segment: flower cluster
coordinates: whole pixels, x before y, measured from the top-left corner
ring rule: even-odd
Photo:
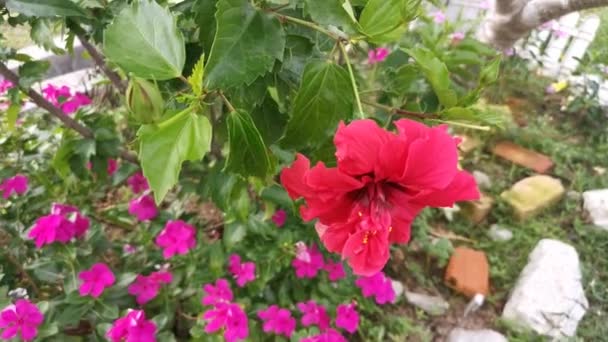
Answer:
[[[140,342],[156,342],[156,330],[157,328],[154,322],[146,319],[144,310],[129,310],[127,315],[116,320],[106,334],[109,340],[113,342],[135,341]]]
[[[140,305],[144,305],[155,298],[158,294],[163,284],[170,284],[173,278],[171,273],[165,270],[159,270],[161,271],[153,272],[147,276],[139,274],[134,281],[128,288],[128,293],[136,297],[136,302]]]
[[[247,316],[239,304],[232,302],[233,298],[233,294],[230,288],[228,281],[220,278],[216,281],[215,286],[211,284],[207,284],[202,287],[205,293],[202,299],[202,304],[208,306],[214,306],[203,314],[203,319],[207,321],[204,332],[213,333],[223,329],[224,333],[224,338],[229,342],[237,341],[246,339],[249,334],[248,321]]]
[[[155,243],[163,249],[163,258],[168,259],[177,254],[183,255],[196,246],[196,232],[194,227],[181,220],[176,220],[174,221],[168,221],[163,229],[156,238]]]
[[[347,341],[337,330],[331,328],[331,320],[324,306],[311,300],[297,304],[298,309],[302,313],[301,322],[304,327],[316,326],[321,333],[317,335],[308,337],[300,341]],[[267,333],[272,333],[290,338],[295,330],[297,322],[288,309],[278,307],[277,305],[272,305],[265,309],[258,311],[258,316],[263,322],[263,331]],[[354,304],[340,304],[336,309],[336,316],[335,323],[336,327],[341,328],[350,333],[356,332],[359,324],[359,316]]]
[[[44,316],[35,304],[32,303],[25,299],[18,299],[16,302],[3,309],[0,313],[0,330],[2,330],[0,337],[5,340],[14,339],[18,334],[25,341],[29,341],[34,339],[38,332],[38,328],[44,320]]]
[[[457,139],[447,134],[447,126],[429,127],[415,121],[403,119],[395,122],[398,133],[393,133],[381,128],[372,120],[357,120],[347,125],[341,123],[334,138],[336,148],[337,168],[328,168],[321,162],[311,168],[309,160],[299,153],[293,164],[281,171],[281,182],[292,199],[304,198],[306,203],[299,210],[305,221],[317,219],[316,230],[326,248],[331,252],[340,253],[357,275],[369,276],[381,271],[389,258],[389,244],[394,243],[408,243],[410,238],[410,225],[419,212],[426,206],[449,207],[458,201],[479,199],[479,194],[474,178],[468,173],[458,169]]]
[[[38,218],[33,228],[28,232],[28,237],[34,240],[37,248],[41,248],[42,246],[56,242],[67,243],[72,239],[83,237],[90,225],[89,219],[81,214],[78,208],[73,206],[62,204],[54,203],[51,208],[51,214]]]
[[[71,114],[77,111],[81,107],[91,104],[91,99],[83,93],[79,92],[72,93],[69,87],[65,86],[57,87],[49,83],[42,91],[44,98],[63,111],[64,114]]]
[[[281,209],[278,209],[273,215],[271,219],[274,224],[278,227],[282,227],[285,223],[287,219],[287,213],[285,210]]]
[[[28,178],[24,175],[18,174],[10,178],[4,179],[0,185],[0,192],[2,192],[2,197],[7,200],[12,194],[21,195],[28,191]]]
[[[391,280],[385,276],[383,272],[379,272],[369,277],[360,277],[356,280],[355,285],[361,289],[364,297],[374,297],[377,304],[395,303],[396,296],[392,284]]]

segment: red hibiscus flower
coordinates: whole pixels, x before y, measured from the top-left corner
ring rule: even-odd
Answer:
[[[373,120],[357,120],[347,125],[341,123],[334,138],[338,168],[328,168],[321,162],[311,168],[310,162],[305,156],[298,154],[293,164],[281,171],[281,181],[292,199],[303,197],[306,203],[300,209],[303,219],[307,221],[318,219],[316,228],[322,242],[329,251],[341,254],[357,275],[370,276],[381,270],[389,260],[389,243],[407,243],[410,239],[410,225],[418,213],[426,206],[439,207],[449,207],[458,201],[479,199],[479,193],[474,179],[468,172],[458,170],[457,140],[446,132],[446,126],[430,127],[414,121],[403,119],[395,122],[398,134],[381,129]]]

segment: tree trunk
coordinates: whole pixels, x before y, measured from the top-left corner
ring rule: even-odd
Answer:
[[[479,39],[490,44],[500,49],[509,49],[519,39],[523,37],[535,28],[546,22],[560,17],[566,14],[580,10],[604,6],[608,6],[608,0],[496,0],[495,5],[486,18],[479,33]]]

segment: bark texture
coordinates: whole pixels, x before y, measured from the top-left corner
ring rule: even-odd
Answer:
[[[608,6],[608,0],[497,0],[494,7],[489,13],[483,24],[482,28],[479,33],[479,38],[483,41],[491,44],[500,49],[509,49],[519,39],[523,37],[535,28],[550,20],[556,19],[566,14],[585,9]]]

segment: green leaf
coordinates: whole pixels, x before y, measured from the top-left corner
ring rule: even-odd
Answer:
[[[183,161],[196,161],[201,159],[210,149],[212,134],[212,126],[206,117],[195,114],[188,109],[157,125],[143,125],[138,133],[141,142],[139,154],[144,175],[148,180],[151,188],[154,192],[156,202],[160,203],[170,188],[177,183]]]
[[[342,66],[326,61],[313,61],[307,65],[304,71],[300,88],[295,98],[292,110],[292,114],[282,140],[283,145],[294,147],[301,147],[309,145],[318,146],[334,131],[339,121],[350,117],[352,113],[353,97],[353,92],[348,73]]]
[[[271,171],[273,164],[267,149],[261,136],[254,122],[249,113],[241,110],[231,112],[228,116],[227,123],[230,147],[230,151],[226,161],[225,169],[239,174],[245,177],[250,176],[255,176],[263,178]]]
[[[30,61],[25,63],[19,67],[19,74],[20,78],[19,82],[22,87],[27,88],[31,87],[35,83],[43,79],[50,65],[49,61]]]
[[[246,226],[241,222],[232,222],[224,226],[224,229],[222,241],[224,242],[225,247],[227,251],[231,250],[235,245],[243,240],[247,232]]]
[[[192,73],[188,79],[188,82],[192,88],[193,92],[195,96],[200,97],[203,93],[203,86],[202,86],[204,75],[204,65],[205,55],[203,54],[193,68]]]
[[[228,88],[253,82],[257,77],[271,70],[276,60],[282,60],[283,52],[285,45],[285,34],[278,20],[271,16],[257,10],[246,0],[219,0],[216,12],[217,28],[214,41],[206,67],[206,85],[211,88]]]
[[[124,8],[111,24],[107,28],[104,35],[104,51],[107,57],[125,70],[143,78],[161,80],[175,78],[181,75],[185,60],[185,50],[184,39],[176,24],[176,20],[170,11],[158,5],[155,1],[147,0],[140,0],[134,2],[131,6]]]
[[[33,41],[37,44],[41,46],[46,50],[51,51],[58,54],[62,52],[63,50],[56,46],[54,40],[55,35],[52,29],[50,19],[38,19],[33,21],[32,26],[30,32],[30,36]]]
[[[270,96],[266,96],[263,103],[251,113],[252,118],[262,137],[265,143],[269,145],[277,141],[281,137],[288,119],[287,115],[280,112],[277,104]]]
[[[331,25],[341,27],[347,32],[357,32],[358,23],[349,14],[348,9],[352,10],[349,2],[345,3],[344,0],[305,0],[306,8],[307,11],[315,22],[327,26]]]
[[[9,10],[20,13],[27,16],[47,17],[60,16],[78,16],[82,17],[86,16],[86,12],[75,3],[69,0],[6,0],[6,6]]]
[[[18,119],[18,115],[21,109],[21,103],[19,102],[13,102],[6,111],[7,124],[10,131],[14,130],[17,119]]]
[[[215,12],[217,0],[198,0],[196,4],[193,7],[195,14],[195,21],[199,31],[199,41],[202,45],[205,52],[208,55],[211,49],[217,26],[215,16]]]
[[[481,70],[480,77],[480,86],[486,86],[495,82],[498,78],[500,70],[501,59],[502,58],[498,57],[493,60]]]
[[[446,108],[453,107],[457,102],[457,95],[453,89],[451,89],[451,83],[448,70],[445,64],[436,57],[430,50],[423,48],[417,48],[405,50],[409,55],[415,59],[417,64],[427,80],[429,82],[441,104]]]
[[[402,2],[405,0],[370,0],[363,9],[359,21],[362,33],[368,36],[370,41],[377,44],[387,43],[399,39],[406,30],[405,22],[401,16]]]

